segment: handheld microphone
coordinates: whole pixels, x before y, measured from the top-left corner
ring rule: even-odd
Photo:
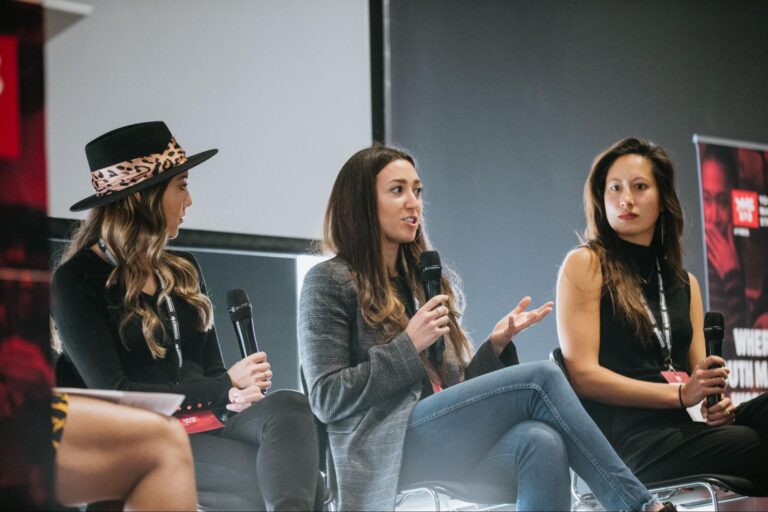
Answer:
[[[246,292],[242,289],[234,289],[227,292],[227,303],[229,315],[234,327],[236,335],[238,339],[240,351],[243,358],[259,351],[258,343],[256,337],[252,317],[252,307]]]
[[[419,266],[420,279],[423,285],[425,298],[425,302],[430,300],[435,296],[441,294],[441,275],[442,269],[439,255],[437,251],[425,251],[421,254]],[[428,348],[428,356],[436,366],[441,366],[445,347],[444,339],[441,335],[435,343]]]
[[[706,343],[706,350],[707,356],[714,355],[722,357],[722,349],[724,334],[724,318],[722,314],[717,312],[707,312],[704,321],[704,332]],[[711,407],[718,403],[721,398],[720,394],[707,395],[707,408]],[[715,364],[708,367],[711,369],[718,368],[722,366]]]

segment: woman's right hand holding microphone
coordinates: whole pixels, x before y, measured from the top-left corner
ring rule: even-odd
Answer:
[[[265,390],[273,385],[270,380],[273,374],[267,361],[267,355],[263,352],[257,352],[246,357],[234,364],[227,372],[233,385],[229,392],[229,398],[230,402],[226,407],[229,411],[240,412],[263,398]]]
[[[440,294],[435,296],[423,305],[410,320],[406,328],[406,332],[415,346],[416,350],[420,353],[435,343],[437,339],[449,333],[449,309],[442,303],[448,302],[449,296]]]

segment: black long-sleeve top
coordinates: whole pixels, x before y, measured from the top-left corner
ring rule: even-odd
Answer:
[[[141,301],[157,311],[165,326],[163,344],[167,349],[165,359],[154,359],[148,348],[138,319],[134,319],[125,327],[125,341],[120,338],[119,327],[124,311],[124,291],[120,285],[106,289],[106,282],[113,267],[88,248],[84,248],[55,271],[52,282],[52,310],[64,350],[62,364],[72,363],[87,387],[92,388],[155,392],[168,392],[184,394],[186,398],[181,407],[183,412],[211,408],[220,408],[228,404],[228,392],[232,384],[222,360],[215,328],[205,332],[198,329],[198,312],[178,296],[172,295],[179,319],[183,365],[179,367],[166,307],[157,303],[157,296],[142,293]],[[202,274],[193,256],[188,253],[174,252],[194,263],[200,277],[202,293],[206,292]]]

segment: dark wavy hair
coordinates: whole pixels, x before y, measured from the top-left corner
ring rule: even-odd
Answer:
[[[376,144],[353,154],[339,172],[331,193],[325,215],[323,248],[335,253],[350,264],[358,288],[359,304],[363,318],[371,327],[382,327],[388,339],[405,329],[409,321],[404,307],[390,281],[383,257],[380,227],[377,210],[376,178],[380,171],[390,163],[397,160],[405,160],[416,167],[414,158],[403,150]],[[444,268],[442,279],[442,290],[448,297],[450,334],[446,337],[446,346],[453,351],[462,371],[471,351],[469,342],[458,321],[463,303],[458,276]],[[419,280],[418,265],[422,252],[431,248],[426,236],[423,219],[413,242],[400,244],[397,264],[414,294],[421,303],[425,303],[422,285]],[[422,362],[431,378],[437,375],[426,357],[423,353]]]
[[[665,150],[649,141],[637,138],[625,138],[615,143],[596,157],[584,187],[584,207],[587,227],[581,242],[598,257],[602,272],[604,293],[608,293],[617,309],[635,329],[640,340],[648,340],[652,335],[652,328],[641,298],[640,289],[642,277],[638,275],[627,255],[619,248],[619,237],[610,225],[606,213],[604,196],[608,171],[618,158],[632,154],[641,156],[650,162],[653,174],[659,191],[660,213],[652,242],[674,277],[685,282],[687,277],[682,265],[682,249],[683,217],[682,208],[676,192],[674,178],[674,167]]]

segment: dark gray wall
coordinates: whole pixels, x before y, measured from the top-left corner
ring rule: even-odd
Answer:
[[[298,373],[298,349],[296,321],[297,309],[296,274],[296,259],[289,257],[275,257],[263,255],[214,252],[191,249],[203,269],[209,294],[214,306],[215,324],[224,361],[227,368],[242,358],[236,336],[227,311],[227,291],[240,287],[246,291],[252,305],[254,326],[260,350],[267,352],[273,372],[273,389],[301,389]]]
[[[581,198],[583,184],[594,156],[617,139],[632,135],[651,139],[669,150],[678,167],[678,188],[686,213],[686,265],[702,282],[704,265],[696,158],[691,138],[694,133],[768,143],[768,1],[534,1],[390,0],[391,52],[390,141],[414,152],[425,187],[431,241],[463,277],[468,304],[464,322],[477,342],[485,338],[496,321],[525,294],[532,295],[535,303],[553,299],[558,266],[584,226]],[[554,315],[517,340],[522,360],[543,359],[557,343]]]

